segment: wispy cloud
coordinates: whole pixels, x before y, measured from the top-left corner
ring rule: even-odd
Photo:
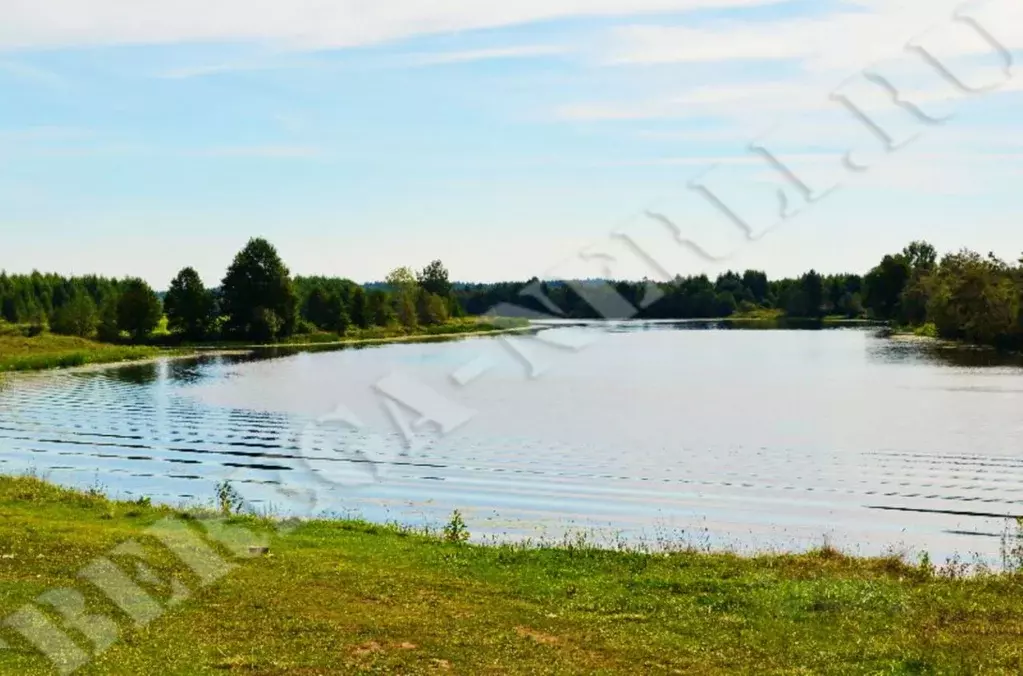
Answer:
[[[196,157],[219,158],[253,158],[276,159],[315,159],[324,157],[325,153],[322,148],[313,146],[293,145],[255,145],[247,146],[216,147],[184,151],[186,155]]]
[[[121,0],[50,0],[45,3],[17,0],[6,3],[0,30],[0,48],[47,48],[89,45],[259,41],[283,44],[300,49],[365,45],[419,35],[504,26],[577,16],[617,16],[777,4],[781,0],[517,0],[513,2],[482,2],[478,0],[392,0],[385,2],[302,0],[217,0],[170,0],[128,3]]]
[[[233,61],[208,63],[178,67],[160,72],[155,76],[161,79],[178,80],[244,73],[252,73],[291,69],[305,69],[321,66],[321,63],[307,56],[297,57],[293,53],[283,52],[276,52],[268,54],[263,54],[249,58]]]
[[[414,66],[428,66],[465,63],[492,60],[525,59],[561,55],[569,51],[567,47],[554,45],[524,45],[511,47],[460,51],[413,54],[408,59],[408,64]]]
[[[759,115],[797,110],[801,111],[835,105],[827,99],[828,90],[806,83],[788,81],[753,83],[735,83],[693,88],[680,94],[656,96],[644,101],[620,102],[616,100],[605,102],[590,102],[563,105],[556,108],[556,114],[560,119],[579,121],[610,121],[680,119],[713,116],[737,116],[754,111]]]
[[[926,34],[929,45],[938,47],[943,58],[973,56],[990,52],[992,46],[969,25],[952,21],[953,13],[964,6],[972,9],[965,14],[974,18],[1000,42],[1010,49],[1023,48],[1023,5],[1012,0],[991,0],[966,6],[962,0],[907,0],[898,3],[869,0],[851,0],[850,5],[859,5],[857,11],[839,10],[814,18],[798,17],[765,21],[722,21],[696,26],[636,24],[614,28],[603,46],[602,62],[612,65],[639,65],[712,62],[744,60],[757,61],[799,60],[812,70],[843,70],[858,69],[880,59],[890,58],[911,40]]]
[[[158,77],[165,79],[178,80],[241,72],[263,70],[276,67],[272,65],[261,63],[223,63],[221,64],[211,64],[189,67],[176,68],[159,73]]]

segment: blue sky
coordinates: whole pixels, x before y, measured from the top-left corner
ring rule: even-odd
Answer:
[[[271,238],[296,273],[343,275],[361,281],[380,279],[392,268],[443,259],[459,280],[611,274],[636,277],[756,267],[778,276],[806,270],[861,271],[913,238],[928,238],[943,250],[966,246],[1016,259],[1023,247],[1019,228],[1023,171],[1023,78],[1014,72],[1023,52],[1023,10],[1012,0],[971,3],[964,10],[974,23],[951,20],[958,3],[935,0],[526,0],[502,4],[465,0],[412,1],[121,0],[7,0],[0,32],[0,235],[0,269],[143,276],[161,289],[179,268],[192,264],[210,284],[218,281],[235,251],[253,234]],[[748,147],[756,139],[813,190],[839,186],[793,219],[775,223],[778,171]],[[841,91],[896,141],[917,133],[916,141],[892,153],[833,97]],[[689,184],[709,170],[706,184],[753,229],[752,239]],[[969,94],[904,46],[913,38],[967,86],[991,85],[990,91]],[[921,115],[900,108],[864,72],[880,73]],[[651,209],[666,217],[695,248],[679,246],[662,223],[642,214]],[[840,161],[848,150],[867,171],[849,172]],[[607,236],[618,229],[631,234],[633,248]],[[941,124],[922,124],[920,115],[950,118]]]

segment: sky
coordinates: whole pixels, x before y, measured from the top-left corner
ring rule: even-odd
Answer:
[[[664,277],[758,267],[777,277],[806,271],[861,272],[914,239],[928,239],[944,252],[964,247],[1019,258],[1023,167],[1023,2],[1011,0],[966,3],[924,0],[433,0],[0,0],[0,269],[142,277],[161,289],[181,267],[194,266],[209,284],[218,283],[234,254],[254,235],[272,240],[293,272],[376,281],[401,264],[419,268],[439,257],[459,281],[487,281],[536,277]]]

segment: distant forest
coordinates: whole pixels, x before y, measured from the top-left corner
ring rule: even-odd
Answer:
[[[1023,321],[1019,309],[1023,292],[1023,259],[1016,264],[965,250],[939,257],[933,245],[914,241],[901,252],[886,256],[866,274],[822,275],[813,270],[797,278],[770,280],[763,271],[726,272],[713,279],[704,275],[675,278],[672,282],[626,281],[529,281],[480,284],[453,283],[442,261],[435,261],[419,271],[398,267],[382,282],[364,285],[342,278],[293,276],[269,241],[254,238],[238,253],[218,288],[207,289],[193,268],[185,268],[170,283],[167,291],[159,295],[143,280],[89,276],[68,278],[53,274],[0,275],[0,321],[28,327],[29,332],[49,331],[109,341],[151,342],[161,326],[161,341],[192,342],[226,340],[274,341],[297,335],[327,332],[342,336],[356,328],[389,327],[410,331],[446,324],[453,318],[482,315],[499,308],[515,312],[573,319],[623,318],[676,319],[725,318],[737,316],[782,316],[817,320],[832,317],[885,321],[938,337],[1015,349],[1023,347]]]

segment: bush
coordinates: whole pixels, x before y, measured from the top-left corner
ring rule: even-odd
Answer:
[[[282,319],[272,310],[263,307],[259,307],[254,310],[247,334],[253,340],[267,343],[275,341],[281,334],[284,323]]]
[[[460,544],[470,540],[470,533],[466,523],[460,511],[455,509],[450,519],[443,529],[444,539],[448,542]]]
[[[81,293],[76,295],[62,307],[54,311],[50,323],[51,331],[60,334],[88,338],[94,334],[99,322],[99,318],[96,306],[89,294]]]

